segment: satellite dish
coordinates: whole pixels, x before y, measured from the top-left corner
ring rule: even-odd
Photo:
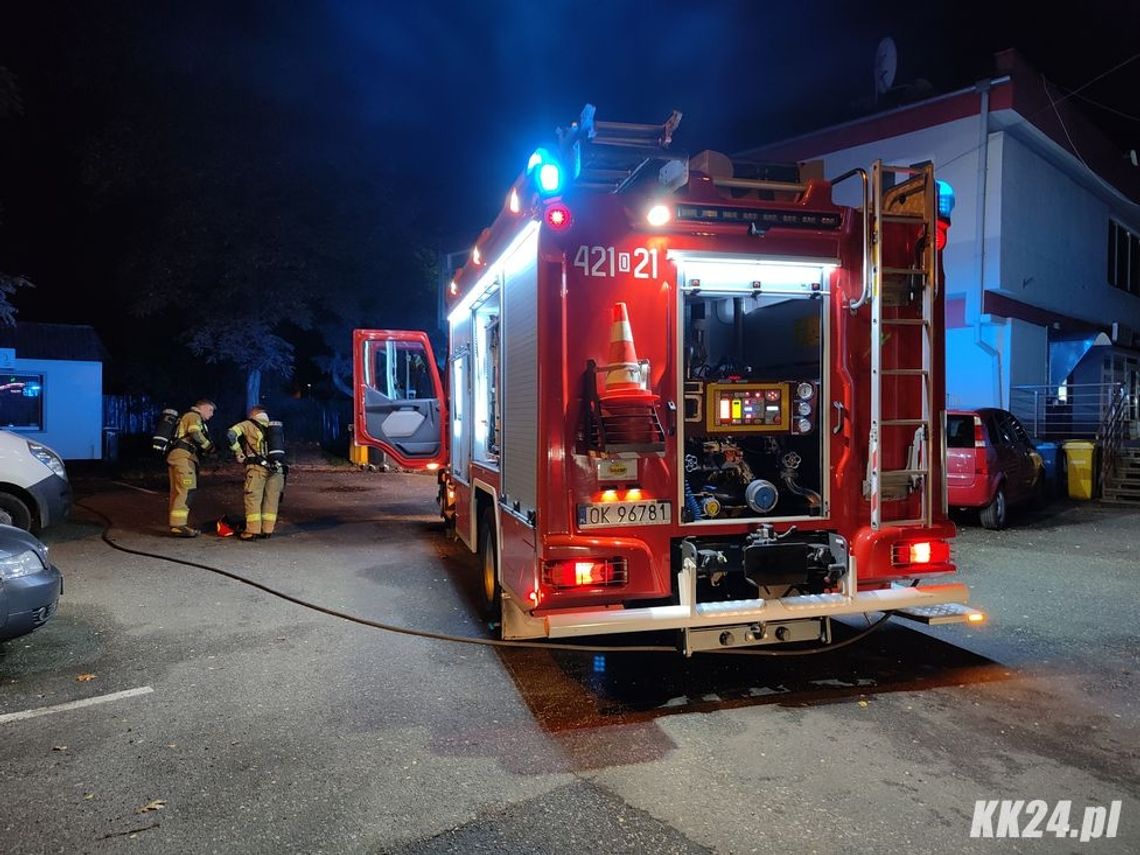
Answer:
[[[883,38],[876,47],[874,66],[874,79],[876,96],[886,93],[893,85],[897,69],[897,50],[893,39],[888,36]]]

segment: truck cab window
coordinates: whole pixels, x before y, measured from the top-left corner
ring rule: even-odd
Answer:
[[[370,373],[367,378],[368,384],[385,397],[394,400],[402,400],[431,398],[435,396],[430,369],[423,345],[418,342],[389,341],[369,343],[370,358],[369,363]]]

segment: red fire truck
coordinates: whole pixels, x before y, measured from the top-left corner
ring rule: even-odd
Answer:
[[[930,623],[984,620],[955,576],[945,492],[943,289],[940,255],[949,219],[931,166],[858,169],[826,181],[818,164],[779,166],[741,162],[708,150],[690,159],[669,149],[680,113],[658,126],[598,121],[589,105],[550,149],[538,149],[505,197],[502,210],[445,290],[449,338],[446,393],[428,337],[423,332],[358,330],[354,337],[357,436],[405,467],[440,469],[442,511],[461,541],[479,556],[486,606],[505,638],[530,640],[679,629],[684,652],[789,643],[832,644],[831,617],[891,613]],[[846,181],[861,205],[839,206],[832,190]]]

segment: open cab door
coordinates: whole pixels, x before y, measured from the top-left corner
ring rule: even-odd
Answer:
[[[355,330],[353,336],[354,394],[354,417],[357,443],[379,447],[401,467],[416,469],[437,469],[447,462],[446,428],[447,416],[446,399],[429,339],[424,332],[393,330]]]

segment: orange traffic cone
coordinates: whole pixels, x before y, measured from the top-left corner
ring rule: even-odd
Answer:
[[[603,400],[613,398],[641,398],[650,399],[655,397],[641,386],[641,371],[633,341],[626,303],[618,302],[613,305],[609,363],[606,367]]]

